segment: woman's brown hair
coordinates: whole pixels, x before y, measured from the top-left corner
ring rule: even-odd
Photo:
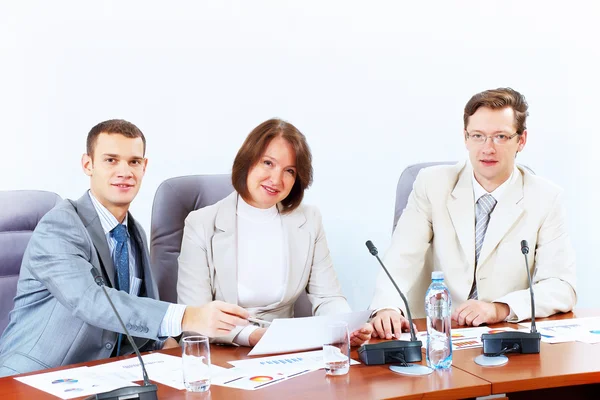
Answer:
[[[246,201],[250,196],[247,185],[247,179],[250,169],[259,162],[271,140],[277,137],[281,137],[291,144],[294,150],[296,159],[296,176],[294,184],[288,196],[281,201],[283,208],[282,212],[288,213],[300,206],[305,191],[313,182],[312,154],[304,136],[294,125],[280,119],[271,119],[262,123],[252,130],[243,143],[235,158],[232,169],[232,182],[235,189]]]

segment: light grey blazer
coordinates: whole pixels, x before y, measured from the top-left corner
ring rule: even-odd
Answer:
[[[443,271],[455,308],[468,298],[474,279],[476,279],[479,299],[488,302],[501,302],[509,305],[514,315],[508,316],[511,323],[531,318],[529,283],[520,244],[521,240],[527,240],[531,250],[527,257],[535,295],[536,317],[546,317],[558,312],[569,312],[577,302],[575,254],[569,237],[561,190],[550,182],[519,167],[516,178],[507,188],[492,213],[477,265],[475,265],[475,201],[473,193],[473,171],[469,162],[460,162],[455,165],[441,165],[422,169],[417,176],[405,210],[399,220],[390,247],[385,256],[385,263],[406,296],[413,316],[419,318],[425,316],[424,297],[431,280],[431,270]],[[404,304],[386,276],[380,273],[371,307],[378,308],[393,305],[404,309]]]
[[[140,346],[157,337],[158,330],[169,304],[158,300],[158,291],[151,274],[145,234],[141,226],[128,216],[130,235],[135,239],[143,274],[142,297],[136,297],[113,289],[115,272],[105,235],[98,216],[87,193],[76,202],[65,200],[44,216],[36,228],[25,252],[20,272],[14,308],[10,315],[10,322],[0,340],[0,377],[109,357],[113,351],[119,333],[123,332],[118,321],[100,287],[96,285],[90,271],[92,265],[102,272],[109,288],[108,292],[123,320],[133,336],[146,339],[136,341]]]
[[[179,263],[177,290],[179,303],[190,305],[201,305],[216,300],[237,304],[238,298],[236,227],[238,193],[233,191],[229,196],[213,205],[191,212],[186,219]],[[288,264],[287,283],[282,300],[252,311],[258,318],[269,320],[293,317],[294,303],[303,290],[307,292],[314,315],[322,315],[352,312],[341,290],[329,251],[320,213],[315,207],[302,205],[288,214],[281,214],[283,229],[288,245]],[[227,336],[215,339],[218,342],[231,343],[242,328],[237,327]],[[266,286],[263,290],[272,290]]]

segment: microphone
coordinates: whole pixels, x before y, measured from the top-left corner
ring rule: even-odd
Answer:
[[[144,383],[143,386],[130,386],[117,389],[107,392],[88,397],[87,399],[104,400],[135,399],[146,400],[158,400],[157,393],[157,385],[150,383],[144,363],[138,348],[126,327],[108,294],[103,277],[93,265],[90,271],[96,284],[101,287],[117,318],[137,356],[142,369]]]
[[[494,334],[482,334],[481,338],[483,345],[483,354],[486,356],[496,356],[510,352],[526,354],[536,354],[540,353],[541,343],[541,335],[537,331],[535,323],[535,308],[533,287],[529,267],[527,256],[529,252],[528,242],[525,240],[521,240],[521,251],[524,256],[529,285],[531,310],[531,327],[530,332],[502,332]]]
[[[528,242],[525,240],[521,240],[521,251],[524,256],[526,266],[529,285],[530,291],[531,313],[531,333],[537,333],[536,327],[535,320],[535,308],[534,295],[532,286],[532,282],[530,272],[527,256],[529,252]]]
[[[411,338],[411,341],[396,340],[384,342],[376,344],[366,344],[361,346],[358,351],[361,360],[367,365],[374,365],[399,362],[403,364],[411,362],[418,362],[422,360],[422,342],[417,339],[414,329],[413,322],[407,299],[397,285],[378,255],[378,250],[370,240],[365,243],[370,253],[375,256],[402,299],[406,309],[409,322]]]

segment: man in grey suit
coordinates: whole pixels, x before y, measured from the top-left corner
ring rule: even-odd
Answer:
[[[217,301],[199,307],[171,304],[158,300],[157,286],[152,277],[145,233],[128,211],[130,204],[138,192],[147,166],[145,137],[135,125],[123,120],[109,120],[96,125],[88,134],[87,151],[82,158],[83,171],[90,177],[90,189],[77,201],[65,200],[44,216],[36,228],[24,254],[14,305],[9,324],[0,339],[0,377],[109,357],[132,352],[121,327],[100,287],[96,285],[90,272],[93,266],[103,275],[109,295],[138,345],[146,350],[162,348],[167,340],[171,346],[177,343],[168,337],[178,336],[182,331],[193,331],[210,336],[222,336],[237,326],[247,324],[247,311],[235,305]]]

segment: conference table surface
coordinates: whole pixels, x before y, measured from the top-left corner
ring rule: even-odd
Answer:
[[[479,377],[491,383],[491,393],[495,394],[570,386],[600,383],[600,344],[588,344],[580,342],[569,342],[558,344],[551,344],[543,343],[539,354],[516,354],[508,356],[509,360],[507,364],[501,367],[481,367],[472,360],[482,353],[481,348],[466,349],[453,352],[453,366]],[[557,319],[595,317],[600,316],[600,310],[577,310],[571,313],[557,315],[547,319]],[[514,324],[503,323],[494,326],[507,326],[514,327]],[[600,398],[600,391],[597,398]]]
[[[438,399],[471,398],[499,393],[511,393],[542,389],[594,384],[600,382],[600,345],[592,345],[576,342],[559,344],[542,344],[541,354],[525,355],[517,354],[509,356],[509,362],[502,367],[484,368],[474,363],[473,359],[481,353],[481,348],[459,350],[454,352],[452,369],[445,371],[435,371],[430,375],[422,377],[403,376],[390,371],[387,365],[374,366],[358,365],[352,366],[346,376],[327,377],[323,370],[314,371],[255,391],[239,390],[212,385],[208,393],[190,393],[159,384],[159,399],[322,399]],[[13,379],[13,377],[0,378],[0,400],[51,399],[57,398]],[[228,361],[247,358],[248,348],[212,345],[211,350],[212,363],[224,367],[230,367]],[[579,310],[575,312],[555,316],[550,319],[595,316],[600,316],[600,310]],[[94,361],[52,369],[57,370],[80,366],[92,366],[129,357],[120,357],[107,360]],[[180,355],[180,348],[161,351],[168,354]],[[415,320],[420,331],[425,329],[425,320]],[[513,324],[501,323],[493,327],[516,326]],[[353,349],[351,357],[358,360],[358,353]]]

